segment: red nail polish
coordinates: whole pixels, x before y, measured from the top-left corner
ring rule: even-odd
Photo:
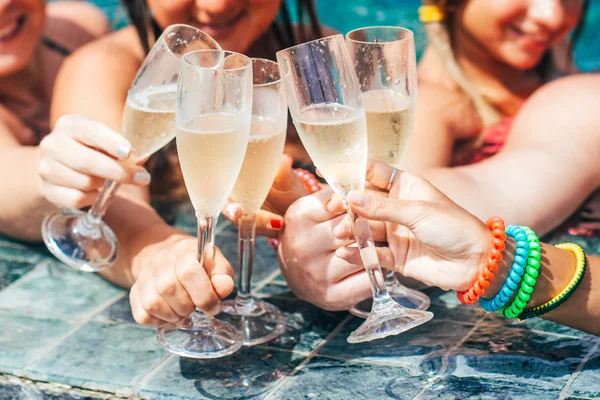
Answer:
[[[275,229],[281,229],[282,225],[282,221],[278,219],[272,219],[270,222],[271,227]]]

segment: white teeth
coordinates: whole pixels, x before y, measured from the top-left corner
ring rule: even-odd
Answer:
[[[18,22],[16,20],[15,22],[4,28],[0,29],[0,40],[4,39],[12,35],[17,30],[18,26]]]

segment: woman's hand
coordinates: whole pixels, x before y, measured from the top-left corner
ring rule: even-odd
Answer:
[[[395,270],[404,275],[447,290],[466,290],[474,281],[480,268],[483,264],[492,238],[491,233],[484,223],[460,207],[425,180],[405,172],[399,172],[388,197],[375,196],[354,191],[349,193],[347,200],[357,214],[367,219],[386,222],[387,240],[389,248],[395,261]],[[373,185],[379,188],[386,187],[393,168],[385,164],[370,160],[366,179]],[[337,252],[339,256],[351,264],[360,260],[357,249],[347,247]],[[332,204],[331,209],[335,211],[342,207],[338,199],[336,204]]]
[[[362,263],[359,259],[348,261],[336,256],[336,251],[354,243],[354,237],[339,238],[336,234],[340,226],[343,229],[349,218],[343,208],[332,212],[328,210],[327,204],[334,192],[329,188],[325,188],[315,194],[303,197],[290,206],[285,216],[285,228],[280,236],[279,255],[281,270],[290,287],[298,297],[327,310],[347,310],[357,303],[371,296],[371,287]],[[381,222],[371,226],[375,241],[385,241],[385,226]],[[379,254],[382,265],[391,269],[394,263],[388,248],[381,248],[387,250]]]
[[[127,160],[131,151],[131,145],[123,136],[99,122],[77,115],[66,115],[58,120],[52,133],[45,137],[40,144],[40,158],[38,169],[42,181],[41,192],[48,201],[62,207],[79,208],[91,205],[95,200],[99,190],[107,179],[145,187],[150,181],[150,174],[142,167]]]
[[[230,294],[234,287],[233,277],[234,273],[230,264],[218,249],[216,249],[214,265],[201,266],[196,258],[197,242],[196,238],[178,235],[159,243],[147,247],[138,255],[140,267],[137,278],[131,289],[130,300],[133,316],[138,323],[145,325],[161,325],[167,322],[176,322],[188,316],[196,307],[210,314],[217,314],[220,309],[220,300]]]
[[[286,154],[282,155],[278,171],[266,200],[263,205],[256,218],[256,233],[262,235],[274,238],[278,236],[284,225],[284,216],[291,204],[301,197],[308,194],[307,190],[292,168],[293,158]],[[236,225],[243,213],[241,206],[233,201],[229,201],[224,208],[223,214]]]

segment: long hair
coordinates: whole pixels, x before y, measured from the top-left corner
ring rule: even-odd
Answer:
[[[277,16],[268,29],[275,39],[279,50],[323,36],[322,29],[316,10],[314,0],[296,0],[296,24],[292,24],[292,17],[285,0],[282,0],[281,6]],[[153,155],[149,160],[147,166],[153,177],[150,187],[154,199],[167,201],[186,197],[185,187],[181,185],[183,181],[173,141],[164,148]],[[125,6],[131,22],[135,28],[144,51],[148,54],[156,39],[161,35],[162,31],[152,16],[148,6],[146,0],[122,0]]]
[[[456,11],[464,0],[422,0],[423,4],[438,6],[447,17],[442,21],[427,23],[425,27],[429,42],[435,50],[443,65],[451,77],[467,95],[473,103],[474,107],[482,122],[484,132],[486,128],[499,122],[501,117],[497,110],[487,102],[477,87],[468,80],[454,55],[455,41],[453,35]],[[589,0],[584,0],[579,21],[574,31],[569,47],[567,64],[572,66],[574,59],[574,49],[584,27],[584,17],[589,6]],[[535,69],[542,79],[546,80],[553,66],[552,55],[550,49],[541,59]],[[475,149],[483,144],[484,139],[483,135],[479,135],[472,144]]]

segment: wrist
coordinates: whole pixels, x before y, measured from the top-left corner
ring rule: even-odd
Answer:
[[[514,256],[516,248],[516,241],[511,237],[507,237],[505,243],[505,248],[502,254],[502,258],[498,264],[498,269],[494,274],[494,278],[491,280],[490,285],[486,290],[485,294],[481,297],[488,299],[494,298],[498,294],[509,274],[514,260]]]

